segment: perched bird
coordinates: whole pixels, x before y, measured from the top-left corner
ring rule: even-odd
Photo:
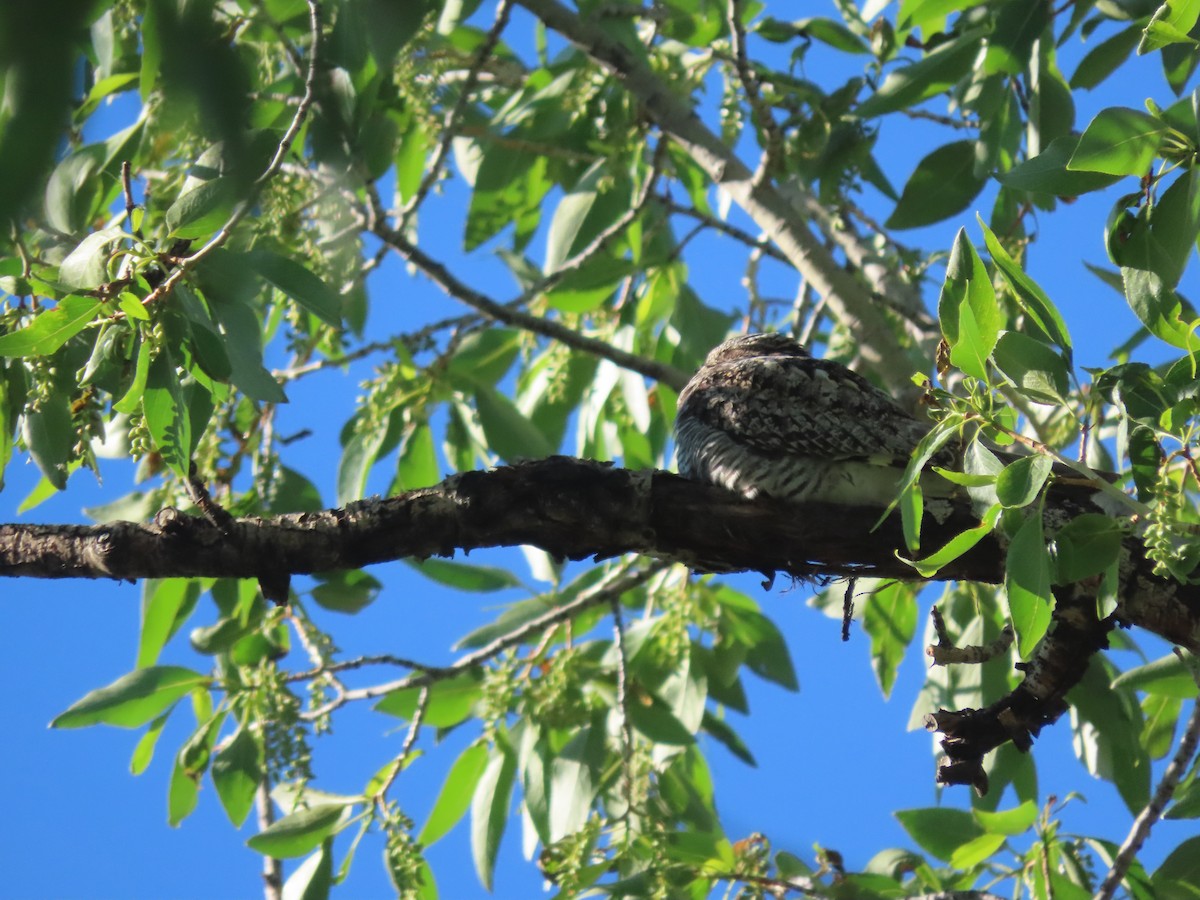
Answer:
[[[680,395],[675,429],[679,472],[683,477],[722,486],[750,498],[763,495],[793,501],[816,501],[887,506],[895,496],[912,452],[931,427],[903,410],[888,395],[840,363],[812,358],[801,344],[782,334],[752,334],[729,339],[712,350]],[[937,465],[953,465],[953,451],[944,448],[933,460]]]

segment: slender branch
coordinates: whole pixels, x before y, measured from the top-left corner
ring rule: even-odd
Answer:
[[[765,255],[783,263],[790,263],[788,257],[773,244],[767,242],[727,222],[689,206],[683,205],[664,195],[657,199],[669,213],[683,215],[696,219],[705,226],[718,231],[746,245],[752,249],[758,249]]]
[[[234,230],[250,213],[265,186],[279,170],[303,123],[314,100],[320,33],[320,10],[318,0],[307,0],[311,39],[311,43],[303,93],[289,126],[277,146],[272,160],[251,186],[247,197],[242,200],[219,231],[202,247],[192,255],[179,260],[170,275],[165,279],[141,301],[143,305],[150,305],[170,294],[178,284],[202,261],[227,242]]]
[[[1119,850],[1108,872],[1092,900],[1111,900],[1143,845],[1174,794],[1180,780],[1195,757],[1200,740],[1200,699],[1193,704],[1192,713],[1182,735],[1177,749],[1166,769],[1149,803],[1137,816],[1129,833]],[[1176,647],[1175,652],[1182,659],[1180,651]]]
[[[373,665],[389,665],[437,674],[447,671],[442,667],[429,665],[389,654],[361,656],[353,659],[335,663],[318,664],[314,668],[285,675],[283,680],[289,683],[312,679],[323,675],[356,670]]]
[[[405,764],[414,746],[425,716],[430,697],[430,689],[428,684],[421,688],[415,708],[406,735],[399,752],[393,761],[390,771],[374,796],[381,802],[399,774],[405,768]]]
[[[783,147],[783,137],[772,115],[771,107],[763,100],[758,80],[750,66],[746,48],[746,34],[742,19],[743,5],[741,0],[728,0],[727,18],[731,34],[734,66],[751,110],[752,119],[763,134],[763,160],[760,172],[764,175],[775,170]]]
[[[283,900],[283,861],[264,854],[262,868],[264,900]],[[264,777],[259,783],[255,793],[257,824],[260,833],[266,830],[274,821],[273,802],[271,798],[269,781]]]
[[[443,133],[432,162],[413,195],[399,213],[396,229],[401,232],[405,231],[410,221],[440,177],[452,144],[463,124],[462,119],[484,66],[492,54],[510,18],[513,0],[501,0],[492,26],[477,49],[459,89],[459,94],[454,105],[446,115],[443,124]]]
[[[509,304],[502,304],[463,283],[442,264],[411,243],[403,234],[380,223],[376,225],[376,234],[419,269],[447,294],[475,309],[492,319],[554,339],[573,348],[604,359],[680,390],[687,383],[688,375],[675,367],[615,348],[603,340],[584,335],[562,323],[526,312]]]
[[[617,682],[616,709],[620,725],[623,782],[626,804],[626,817],[632,814],[634,793],[633,788],[632,755],[633,751],[633,734],[628,712],[628,679],[626,646],[620,594],[613,594],[610,601],[614,623],[613,627],[614,643],[617,653]]]
[[[648,565],[643,569],[625,575],[625,568],[616,569],[606,578],[568,603],[559,606],[499,637],[482,647],[463,656],[447,667],[415,673],[395,681],[347,691],[344,697],[336,699],[316,710],[303,714],[303,718],[316,718],[327,714],[348,702],[379,697],[397,690],[427,686],[478,666],[494,658],[510,648],[524,643],[529,636],[571,618],[580,611],[605,603],[638,586],[670,564],[659,560]]]

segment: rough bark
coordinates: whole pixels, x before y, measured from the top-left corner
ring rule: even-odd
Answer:
[[[166,508],[150,524],[116,522],[93,526],[0,524],[0,575],[46,578],[246,577],[276,579],[290,575],[357,567],[404,557],[425,557],[489,547],[530,544],[569,559],[606,558],[632,552],[680,562],[702,571],[782,573],[797,577],[868,576],[916,580],[916,572],[898,557],[908,555],[896,514],[875,527],[880,509],[815,503],[792,505],[770,500],[747,501],[721,489],[692,482],[666,472],[627,470],[591,461],[558,456],[490,470],[460,473],[433,487],[318,512],[235,520],[224,529],[202,517]],[[1140,626],[1192,651],[1200,651],[1200,587],[1158,579],[1132,540],[1116,622]],[[1005,548],[991,536],[933,576],[937,580],[1002,581]],[[978,521],[968,506],[962,503],[942,522],[925,521],[922,542],[929,551]]]

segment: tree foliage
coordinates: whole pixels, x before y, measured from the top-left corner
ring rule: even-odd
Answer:
[[[1190,653],[1122,668],[1099,647],[1135,648],[1145,629],[1200,652],[1197,618],[1196,310],[1178,288],[1200,234],[1197,4],[1138,0],[834,0],[818,9],[762,0],[669,0],[653,4],[546,0],[60,0],[0,7],[0,220],[0,467],[28,457],[42,474],[21,512],[95,474],[123,487],[89,516],[114,528],[0,526],[0,575],[163,575],[144,581],[136,668],[55,717],[57,729],[102,724],[141,729],[131,767],[145,770],[168,717],[194,717],[194,732],[173,754],[167,820],[176,825],[195,810],[205,780],[235,827],[261,806],[251,848],[265,856],[268,896],[326,896],[374,841],[399,895],[438,896],[423,849],[466,827],[479,883],[491,889],[505,833],[522,828],[529,853],[559,896],[785,896],[1015,895],[1182,897],[1200,892],[1200,837],[1160,850],[1158,867],[1137,861],[1143,836],[1065,834],[1056,804],[1039,798],[1032,736],[1068,709],[1081,765],[1113,784],[1142,820],[1200,817]],[[947,737],[942,781],[987,787],[965,807],[897,812],[914,850],[884,849],[859,870],[828,853],[811,865],[757,834],[739,841],[722,825],[703,748],[717,744],[753,763],[731,713],[746,713],[745,677],[797,687],[784,637],[756,600],[704,566],[778,569],[818,581],[817,605],[838,615],[852,593],[884,694],[918,638],[918,583],[950,576],[927,640],[935,660],[914,709]],[[741,543],[719,559],[698,549],[705,525],[756,530],[788,511],[706,495],[713,522],[696,513],[622,542],[599,537],[615,521],[650,522],[690,490],[636,470],[669,468],[677,392],[711,346],[741,328],[790,330],[930,414],[935,423],[899,491],[886,546],[850,515],[843,559],[800,554],[767,564]],[[336,613],[356,614],[388,590],[362,563],[392,554],[445,592],[526,591],[440,665],[393,656],[386,637],[359,657],[338,649]],[[1103,230],[1108,260],[1085,290],[1122,295],[1138,324],[1104,368],[1080,370],[1069,321],[1025,267],[1040,224],[1078,196],[1101,192],[1112,207]],[[351,796],[324,790],[319,738],[350,705],[368,705],[406,735]],[[572,470],[544,505],[518,505],[501,488],[555,464],[490,479],[475,470],[565,453],[633,469],[620,495],[601,491],[603,469]],[[450,731],[470,732],[425,820],[400,806],[394,787]],[[949,440],[964,445],[964,471],[947,473],[974,501],[948,532],[921,497],[919,469]],[[1162,64],[1143,110],[1115,106],[1076,122],[1076,97],[1124,78],[1138,55]],[[280,433],[289,395],[322,398],[301,413],[308,431],[338,431],[337,462],[305,456],[305,434]],[[737,302],[710,295],[700,257],[716,249],[744,274]],[[486,542],[527,545],[496,567],[437,557]],[[363,374],[358,397],[337,402],[309,389],[338,370]],[[899,189],[880,160],[915,139],[927,142]],[[164,653],[186,641],[206,667],[165,664]],[[914,228],[951,221],[955,239],[930,246]],[[1080,487],[1106,504],[1064,507],[1060,496]],[[1023,444],[1032,454],[1005,465],[988,449]],[[358,502],[377,488],[403,497],[391,507]],[[304,561],[304,530],[329,540]],[[578,566],[561,557],[611,556]]]

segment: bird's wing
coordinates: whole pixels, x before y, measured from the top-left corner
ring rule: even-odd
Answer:
[[[931,426],[908,415],[889,396],[858,375],[835,362],[808,358],[780,358],[761,357],[734,361],[714,368],[684,399],[688,412],[759,453],[771,456],[803,456],[829,460],[861,460],[883,465],[903,465]]]

